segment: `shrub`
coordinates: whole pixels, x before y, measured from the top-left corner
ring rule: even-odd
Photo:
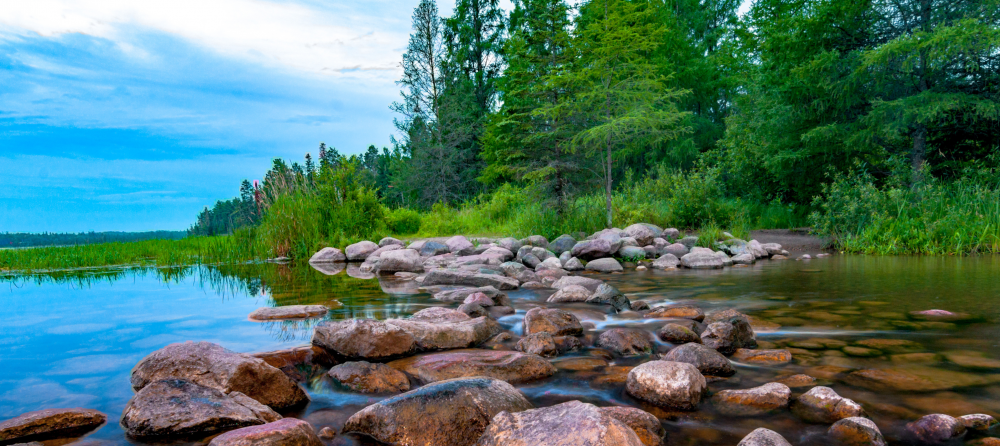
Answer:
[[[386,222],[389,230],[396,235],[405,235],[416,234],[421,229],[421,216],[419,212],[406,208],[398,208],[390,210],[386,213]]]

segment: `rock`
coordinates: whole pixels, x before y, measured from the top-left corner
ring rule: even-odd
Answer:
[[[299,407],[309,402],[309,398],[300,386],[281,371],[258,358],[233,352],[218,345],[206,342],[171,344],[154,352],[139,362],[131,372],[131,383],[133,390],[138,391],[153,382],[170,378],[181,379],[226,393],[238,392],[276,410],[285,410]]]
[[[616,288],[603,282],[588,299],[586,303],[602,304],[609,305],[617,311],[625,311],[631,309],[631,304],[627,297]]]
[[[661,232],[660,237],[670,241],[676,240],[680,235],[680,231],[675,228],[667,228]]]
[[[762,416],[786,408],[789,404],[791,391],[788,386],[778,383],[768,383],[758,387],[738,390],[723,390],[713,395],[712,401],[717,410],[724,415],[731,416]]]
[[[632,246],[624,246],[618,250],[618,257],[631,261],[641,260],[647,258],[647,252],[644,248]],[[655,249],[651,249],[654,251],[655,256]]]
[[[362,241],[357,243],[347,246],[346,250],[346,257],[347,261],[358,262],[366,260],[370,254],[379,249],[378,245],[370,241]]]
[[[418,379],[422,383],[426,384],[451,379],[478,376],[483,376],[516,384],[524,383],[552,376],[556,371],[555,367],[544,359],[536,355],[510,351],[469,349],[420,355],[391,362],[388,365]]]
[[[576,244],[576,240],[572,237],[564,234],[549,243],[548,247],[554,254],[559,255],[565,252],[571,252],[573,248]]]
[[[689,319],[697,321],[703,321],[705,317],[704,311],[696,307],[687,305],[679,305],[681,306],[658,307],[654,308],[643,316],[647,318],[665,319],[678,318]]]
[[[668,323],[661,328],[657,333],[659,338],[664,341],[673,344],[701,343],[701,337],[693,331],[683,326],[672,323]]]
[[[551,334],[544,332],[530,334],[520,339],[515,346],[515,350],[526,353],[547,357],[553,357],[557,356],[559,352],[556,344]]]
[[[485,287],[466,287],[441,291],[434,293],[434,299],[446,302],[463,302],[471,296],[477,293],[481,293],[492,300],[495,305],[509,305],[510,301],[506,294],[489,285]]]
[[[563,268],[568,271],[580,271],[585,269],[584,264],[576,257],[571,257],[563,266]]]
[[[10,444],[77,437],[97,429],[107,421],[107,416],[99,411],[87,409],[74,408],[72,409],[47,409],[25,413],[13,418],[0,422],[0,444]]]
[[[838,421],[831,426],[826,435],[833,440],[835,444],[842,446],[886,446],[886,442],[876,424],[868,418],[858,417],[850,417]]]
[[[748,251],[757,259],[767,258],[771,255],[769,251],[760,243],[756,240],[751,240],[747,245]]]
[[[868,369],[853,371],[843,380],[850,385],[881,392],[929,392],[959,388],[983,386],[997,381],[988,375],[967,373],[930,367],[913,365],[905,368],[895,369]]]
[[[585,266],[586,270],[605,273],[620,272],[624,270],[620,263],[613,258],[603,258],[597,259],[591,261]]]
[[[754,264],[756,260],[754,256],[749,253],[744,253],[736,256],[732,257],[732,263],[736,265],[750,265]]]
[[[663,407],[682,410],[693,410],[700,401],[707,387],[705,379],[695,366],[685,363],[666,361],[649,361],[634,368],[629,372],[626,383],[626,390],[628,394],[638,399]]]
[[[657,417],[647,412],[637,408],[621,406],[600,407],[600,409],[603,413],[621,422],[633,430],[643,445],[648,446],[661,446],[665,435],[665,430]]]
[[[652,263],[652,267],[658,269],[674,269],[679,265],[680,261],[675,255],[670,253],[666,253],[659,257]]]
[[[495,416],[483,435],[475,445],[480,446],[561,446],[565,445],[584,446],[643,446],[642,442],[630,427],[593,405],[574,400],[561,404],[517,413],[503,412]]]
[[[998,422],[994,417],[986,414],[972,414],[959,417],[958,418],[969,431],[981,432],[985,432],[990,430],[997,426]]]
[[[566,276],[559,279],[552,284],[552,288],[561,289],[573,285],[581,286],[593,292],[601,285],[605,283],[601,280],[579,276]]]
[[[976,371],[995,371],[1000,369],[1000,360],[987,357],[982,352],[970,351],[952,351],[941,354],[947,361],[963,368]]]
[[[717,351],[713,349],[698,343],[686,343],[671,350],[662,357],[667,361],[679,362],[692,364],[704,375],[725,377],[734,375],[736,372],[730,361]]]
[[[731,354],[740,348],[748,348],[752,349],[757,347],[756,337],[746,315],[734,310],[727,310],[714,313],[705,319],[705,323],[709,325],[701,335],[704,344],[719,351],[724,354]]]
[[[292,418],[286,418],[262,425],[247,427],[227,432],[215,438],[210,442],[208,446],[323,446],[322,442],[312,426],[307,422]]]
[[[400,371],[381,363],[371,363],[364,361],[348,362],[333,367],[328,374],[335,382],[354,391],[362,393],[395,393],[408,391],[410,387],[408,378]]]
[[[331,366],[336,364],[336,360],[325,350],[316,346],[311,345],[275,351],[255,353],[251,355],[280,370],[297,382],[303,383],[309,381],[314,377],[320,376]]]
[[[654,239],[660,235],[659,231],[655,231],[647,225],[641,224],[634,224],[625,228],[624,231],[626,235],[635,239],[640,246],[643,246],[652,244]]]
[[[562,264],[558,258],[554,257],[549,257],[536,266],[536,269],[562,269]]]
[[[395,238],[391,237],[384,237],[377,243],[380,248],[392,245],[406,246],[403,242]]]
[[[457,235],[448,239],[445,244],[453,254],[462,256],[467,255],[474,254],[475,247],[465,236]]]
[[[732,354],[731,359],[742,362],[755,364],[774,365],[780,365],[790,363],[793,357],[789,350],[781,349],[757,350],[740,348]]]
[[[487,259],[489,264],[489,259],[496,259],[499,263],[507,262],[514,258],[514,253],[504,248],[495,246],[493,247],[489,247],[479,255]]]
[[[416,250],[408,249],[400,249],[381,253],[378,267],[378,271],[384,273],[407,272],[419,272],[423,271],[423,261],[419,254]],[[390,245],[394,247],[400,245]]]
[[[790,375],[792,376],[785,377],[777,381],[778,382],[786,385],[792,388],[810,387],[815,386],[817,380],[813,377],[808,375],[802,374]]]
[[[526,313],[524,320],[524,331],[526,335],[537,333],[546,332],[554,336],[578,336],[583,334],[583,326],[577,317],[571,313],[557,309],[533,308]]]
[[[771,430],[763,428],[758,428],[745,437],[743,439],[737,446],[790,446],[792,445],[779,434]]]
[[[425,276],[423,286],[440,285],[460,285],[476,287],[480,287],[491,286],[499,290],[513,290],[518,288],[519,283],[516,279],[504,276],[493,274],[474,273],[466,271],[459,271],[439,269],[428,272]]]
[[[264,424],[282,419],[274,411],[241,393],[234,391],[227,395],[218,390],[179,379],[167,379],[150,383],[142,388],[127,404],[121,418],[121,426],[130,437],[141,440],[172,438],[201,438],[238,428]]]
[[[430,257],[445,254],[447,254],[451,252],[447,245],[438,242],[432,241],[426,241],[418,250],[422,257]]]
[[[867,339],[854,343],[860,346],[879,350],[888,353],[908,353],[923,351],[923,346],[913,341],[896,339]]]
[[[525,238],[522,242],[526,245],[535,247],[548,248],[549,244],[547,240],[544,236],[538,235],[532,235]]]
[[[482,292],[475,292],[466,297],[463,302],[465,304],[476,304],[482,307],[490,307],[495,305],[494,300]]]
[[[484,342],[502,331],[500,325],[492,319],[485,317],[472,318],[460,311],[437,307],[432,307],[421,311],[406,319],[388,319],[384,323],[400,328],[412,336],[415,341],[418,350],[431,350],[465,348],[474,347]]]
[[[497,241],[498,246],[506,249],[512,252],[517,252],[523,245],[521,242],[514,238],[506,237],[508,238],[503,238]]]
[[[630,310],[637,312],[648,311],[650,308],[648,303],[644,301],[636,301],[630,303]]]
[[[313,264],[334,263],[345,262],[347,259],[346,255],[339,249],[330,247],[326,247],[317,252],[310,258],[309,263]]]
[[[375,259],[381,259],[382,255],[388,252],[404,249],[403,245],[395,244],[391,244],[383,247],[380,247],[371,253],[369,255],[365,260],[367,262],[371,261]]]
[[[406,355],[415,352],[417,347],[415,337],[405,330],[382,321],[363,319],[353,319],[340,321],[324,321],[315,328],[312,343],[336,354],[347,358],[358,359],[373,359],[377,360]]]
[[[322,305],[289,305],[291,306],[271,307],[265,307],[257,309],[249,315],[249,319],[260,321],[288,319],[302,319],[314,317],[325,316],[328,312],[328,308]]]
[[[467,315],[471,318],[475,318],[489,316],[489,312],[487,309],[476,303],[464,303],[458,307],[458,311],[459,311]]]
[[[692,269],[722,269],[725,265],[725,260],[715,253],[700,251],[693,251],[682,256],[680,260],[681,266]]]
[[[553,283],[564,277],[565,277],[569,274],[565,270],[561,269],[554,269],[556,268],[548,269],[541,268],[534,273],[537,275],[538,280]]]
[[[612,328],[601,333],[598,337],[595,346],[606,349],[621,356],[633,356],[651,354],[654,349],[649,333],[643,330],[620,328]]]
[[[590,260],[611,257],[620,247],[612,244],[609,240],[603,239],[596,239],[594,240],[588,240],[579,242],[572,248],[571,252],[574,257],[584,260]]]
[[[592,296],[593,292],[579,285],[569,285],[558,290],[547,299],[547,302],[557,303],[564,302],[585,302]]]
[[[943,444],[949,443],[965,436],[967,430],[963,422],[953,417],[942,414],[931,414],[923,417],[916,421],[906,424],[906,430],[907,436],[914,441],[918,443],[930,445]]]
[[[665,255],[669,254],[674,256],[679,259],[690,252],[689,248],[683,245],[678,243],[674,243],[666,246],[657,252],[661,255]],[[680,260],[678,260],[679,265]]]
[[[676,241],[680,244],[684,246],[689,250],[695,247],[698,241],[698,236],[687,236]]]
[[[434,383],[371,405],[354,414],[345,424],[343,431],[367,435],[383,443],[398,445],[447,445],[464,446],[474,444],[487,428],[494,416],[502,412],[519,412],[533,408],[522,394],[505,381],[478,377],[449,380]]]
[[[864,417],[865,413],[860,405],[852,400],[840,396],[832,389],[828,387],[818,386],[811,389],[796,400],[792,405],[792,412],[805,421],[813,423],[830,424],[845,418],[856,417]]]

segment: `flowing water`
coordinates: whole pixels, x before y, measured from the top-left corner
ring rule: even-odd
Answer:
[[[736,376],[709,383],[709,391],[751,387],[803,372],[862,404],[892,443],[897,443],[902,425],[930,412],[957,416],[972,413],[1000,414],[1000,257],[954,258],[835,256],[807,261],[765,261],[749,267],[710,271],[634,271],[601,277],[621,289],[632,300],[644,300],[653,306],[677,303],[694,304],[709,312],[732,307],[752,316],[762,348],[792,348],[794,361],[780,367],[736,363]],[[265,264],[247,266],[108,270],[2,278],[0,290],[0,420],[43,408],[86,407],[107,413],[111,421],[86,439],[111,444],[130,443],[116,422],[130,396],[129,371],[142,357],[171,343],[190,340],[215,342],[238,352],[263,352],[309,344],[312,327],[320,320],[261,323],[246,318],[257,307],[299,304],[324,304],[332,308],[328,319],[404,317],[429,306],[447,305],[418,290],[415,281],[365,278],[354,269],[330,275],[305,267]],[[648,410],[664,422],[668,445],[734,445],[751,430],[765,426],[782,434],[794,444],[822,444],[826,426],[805,424],[787,411],[763,417],[737,418],[718,415],[707,397],[696,412],[683,413],[660,410],[629,397],[623,389],[628,368],[651,358],[619,358],[599,349],[589,348],[553,359],[559,373],[548,379],[518,386],[537,407],[575,399],[600,405],[632,405]],[[610,327],[640,327],[655,332],[665,321],[643,319],[638,313],[606,314],[600,307],[584,304],[544,304],[550,290],[508,292],[518,313],[499,320],[505,328],[519,335],[524,312],[538,305],[559,306],[575,313],[589,329],[588,338]],[[338,430],[355,411],[384,398],[355,394],[339,389],[319,372],[305,382],[313,401],[298,416],[320,427],[330,426]],[[923,389],[902,391],[849,385],[844,378],[854,369],[895,369],[918,375],[929,385]],[[874,357],[850,357],[842,348],[869,339],[910,340],[905,346],[873,352]],[[968,320],[954,322],[914,320],[908,312],[937,309],[969,314]],[[370,440],[340,434],[332,444],[373,444]],[[663,353],[671,347],[663,342],[656,347]],[[808,389],[796,388],[793,397]]]

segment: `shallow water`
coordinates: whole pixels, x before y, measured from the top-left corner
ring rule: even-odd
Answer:
[[[750,267],[711,271],[636,271],[600,277],[619,287],[631,300],[644,300],[654,306],[672,303],[694,304],[706,310],[736,308],[754,318],[763,347],[799,347],[791,364],[772,368],[738,363],[736,376],[709,384],[710,393],[721,389],[753,387],[794,373],[807,373],[862,404],[893,444],[903,424],[928,413],[1000,415],[1000,369],[963,367],[948,360],[973,357],[1000,358],[1000,258],[946,258],[837,256],[807,261],[765,261]],[[308,303],[330,305],[329,318],[367,317],[381,319],[405,316],[427,307],[445,305],[416,290],[417,283],[393,279],[359,279],[355,270],[327,275],[309,268],[266,264],[245,266],[91,271],[51,276],[9,277],[0,282],[0,420],[41,408],[88,407],[107,413],[112,421],[87,438],[120,445],[128,442],[116,421],[132,393],[129,383],[129,371],[142,357],[168,344],[189,340],[214,342],[239,352],[262,352],[308,344],[312,328],[319,320],[270,323],[251,322],[246,316],[257,307]],[[695,413],[666,412],[638,402],[625,394],[623,378],[629,368],[650,358],[616,358],[601,350],[590,348],[554,359],[559,371],[553,378],[518,386],[537,407],[576,399],[600,405],[634,405],[650,411],[665,421],[668,445],[733,445],[755,427],[771,427],[796,444],[821,444],[826,426],[803,424],[787,411],[771,416],[740,419],[716,414],[707,398]],[[326,378],[314,377],[307,385],[313,402],[299,415],[319,428],[330,425],[338,430],[353,412],[382,398],[354,394],[335,388]],[[851,369],[894,368],[918,373],[949,384],[928,393],[875,391],[845,384],[842,377]],[[909,352],[927,353],[920,362],[902,362],[903,357],[849,358],[835,345],[873,338],[910,340],[920,344]],[[589,336],[615,326],[643,327],[655,332],[665,321],[642,319],[638,313],[607,315],[600,307],[583,304],[563,305],[590,327]],[[520,335],[523,313],[542,304],[551,291],[519,291],[509,293],[518,314],[499,319],[504,327]],[[908,318],[908,311],[939,309],[970,314],[976,320],[960,323],[926,323]],[[340,435],[332,444],[372,444],[367,440]]]

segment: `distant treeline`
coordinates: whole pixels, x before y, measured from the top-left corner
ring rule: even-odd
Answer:
[[[116,242],[130,242],[152,240],[175,240],[182,239],[187,235],[187,231],[149,231],[147,232],[92,232],[70,233],[0,233],[0,248],[7,247],[29,247],[75,245]]]

